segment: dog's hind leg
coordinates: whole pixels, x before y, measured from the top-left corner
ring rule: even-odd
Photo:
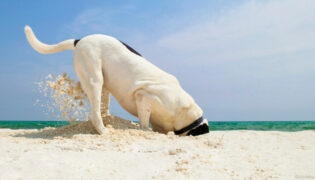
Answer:
[[[93,59],[93,55],[88,55],[88,53],[81,53],[77,52],[74,57],[74,67],[83,89],[87,95],[90,105],[92,117],[91,121],[95,128],[99,134],[104,134],[105,132],[105,128],[102,120],[100,106],[101,108],[101,97],[103,82],[103,77],[101,67],[101,60]]]
[[[149,97],[144,91],[141,90],[135,93],[135,97],[137,109],[137,113],[140,125],[140,127],[144,129],[148,129],[149,127],[149,123],[151,111],[151,105]]]
[[[102,90],[101,107],[101,113],[102,117],[109,116],[110,114],[109,109],[110,97],[110,93],[104,86]]]

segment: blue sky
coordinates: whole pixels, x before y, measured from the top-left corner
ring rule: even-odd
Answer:
[[[1,35],[0,48],[0,120],[49,120],[40,107],[34,105],[36,99],[42,97],[36,90],[34,83],[49,74],[58,74],[66,72],[76,79],[73,67],[71,50],[49,55],[39,54],[30,47],[26,40],[23,29],[26,24],[31,26],[40,40],[50,44],[71,38],[81,38],[86,35],[96,33],[111,35],[127,43],[139,52],[150,61],[178,78],[185,90],[191,94],[204,111],[205,116],[211,121],[251,121],[274,120],[315,120],[315,5],[315,0],[245,0],[225,1],[221,0],[193,1],[184,0],[164,1],[146,1],[142,0],[130,1],[18,1],[0,1],[0,31]],[[129,119],[135,119],[122,110],[114,101],[111,105],[111,112]]]

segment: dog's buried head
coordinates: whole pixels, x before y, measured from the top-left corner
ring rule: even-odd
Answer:
[[[203,134],[209,133],[209,128],[207,119],[204,119],[202,116],[195,121],[189,125],[179,130],[173,132],[177,135],[183,134],[195,136]]]
[[[190,95],[182,89],[177,79],[172,75],[163,71],[148,61],[132,48],[126,44],[112,37],[99,34],[87,36],[79,40],[72,39],[66,40],[54,45],[48,45],[41,42],[37,39],[29,26],[25,26],[25,32],[26,36],[31,46],[39,52],[45,54],[58,52],[69,49],[74,51],[74,68],[83,89],[87,95],[90,104],[92,117],[91,121],[96,129],[101,134],[106,133],[101,116],[101,108],[109,115],[109,108],[110,94],[112,94],[121,106],[130,113],[138,117],[141,127],[146,129],[151,124],[153,130],[158,132],[165,133],[172,131],[179,135],[198,135],[210,132],[208,131],[208,121],[202,118],[203,112]],[[101,107],[101,101],[104,106]]]

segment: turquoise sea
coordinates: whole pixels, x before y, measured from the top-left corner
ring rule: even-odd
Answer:
[[[311,130],[315,130],[315,121],[258,121],[254,122],[253,120],[248,122],[209,122],[210,126],[210,131],[235,130],[250,130],[271,131],[294,131]],[[70,123],[66,121],[0,121],[0,128],[21,129],[40,129],[46,127],[59,127],[64,126]]]

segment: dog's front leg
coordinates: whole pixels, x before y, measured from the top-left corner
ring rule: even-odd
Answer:
[[[78,51],[74,56],[74,67],[81,84],[84,91],[87,95],[91,109],[91,121],[93,125],[99,134],[105,134],[105,128],[102,120],[100,106],[101,108],[101,101],[103,82],[102,68],[101,64],[101,60],[97,59],[93,51],[88,49],[86,50]]]
[[[148,96],[144,91],[140,90],[135,95],[137,110],[138,117],[140,125],[140,127],[144,129],[148,129],[149,127],[149,122],[151,111],[151,104]]]

